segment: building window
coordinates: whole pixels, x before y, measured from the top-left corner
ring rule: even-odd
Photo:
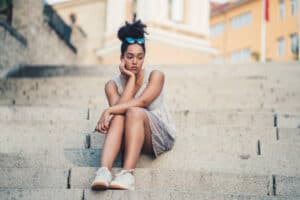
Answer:
[[[298,47],[299,49],[298,44],[299,46],[298,41],[298,34],[296,33],[292,34],[291,33],[290,39],[291,37],[291,52],[294,54],[298,54]]]
[[[242,14],[238,16],[232,18],[231,21],[231,28],[234,29],[232,30],[237,29],[250,24],[252,20],[252,14],[249,12]]]
[[[280,57],[284,56],[285,52],[285,41],[283,37],[282,37],[278,39],[278,56],[280,56]]]
[[[280,19],[284,19],[285,15],[285,0],[279,0],[279,9]]]
[[[3,20],[7,21],[10,25],[12,23],[12,19],[13,5],[13,0],[0,0],[0,20]]]
[[[183,22],[184,14],[184,0],[169,0],[169,17],[172,21],[177,22]]]
[[[298,9],[298,1],[296,0],[291,0],[291,13],[294,17],[297,13]]]
[[[212,60],[212,64],[224,64],[224,57],[217,57]]]
[[[244,48],[246,49],[239,50],[231,53],[230,56],[230,62],[233,63],[239,63],[246,62],[250,61],[251,57],[251,52],[249,48]]]
[[[211,36],[215,36],[223,34],[225,30],[225,26],[223,22],[221,23],[219,23],[211,26],[210,29],[210,34]]]

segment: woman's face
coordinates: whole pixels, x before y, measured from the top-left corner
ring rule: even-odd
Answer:
[[[143,49],[140,45],[136,44],[132,44],[128,46],[127,49],[124,54],[125,66],[126,69],[134,73],[135,74],[139,73],[139,72],[142,68],[143,63],[144,61],[144,57],[145,55]]]

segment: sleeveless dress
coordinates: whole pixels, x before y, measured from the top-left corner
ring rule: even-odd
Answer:
[[[161,154],[172,149],[173,146],[176,139],[176,128],[168,111],[168,109],[164,101],[164,87],[161,92],[153,102],[145,108],[142,108],[146,114],[148,118],[151,131],[152,144],[155,158]],[[136,94],[134,98],[140,97],[144,90],[147,86],[151,72],[154,69],[143,68],[144,72],[144,76],[143,83],[141,87]],[[119,95],[121,96],[123,92],[123,87],[126,83],[126,80],[120,74],[113,77],[113,81],[116,83],[118,90]]]

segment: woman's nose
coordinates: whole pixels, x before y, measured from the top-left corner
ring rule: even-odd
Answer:
[[[133,59],[133,63],[136,64],[137,60],[137,58],[135,56]]]

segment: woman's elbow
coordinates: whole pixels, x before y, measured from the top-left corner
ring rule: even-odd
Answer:
[[[139,103],[139,107],[143,107],[143,108],[148,106],[150,103],[147,99],[140,99]]]

